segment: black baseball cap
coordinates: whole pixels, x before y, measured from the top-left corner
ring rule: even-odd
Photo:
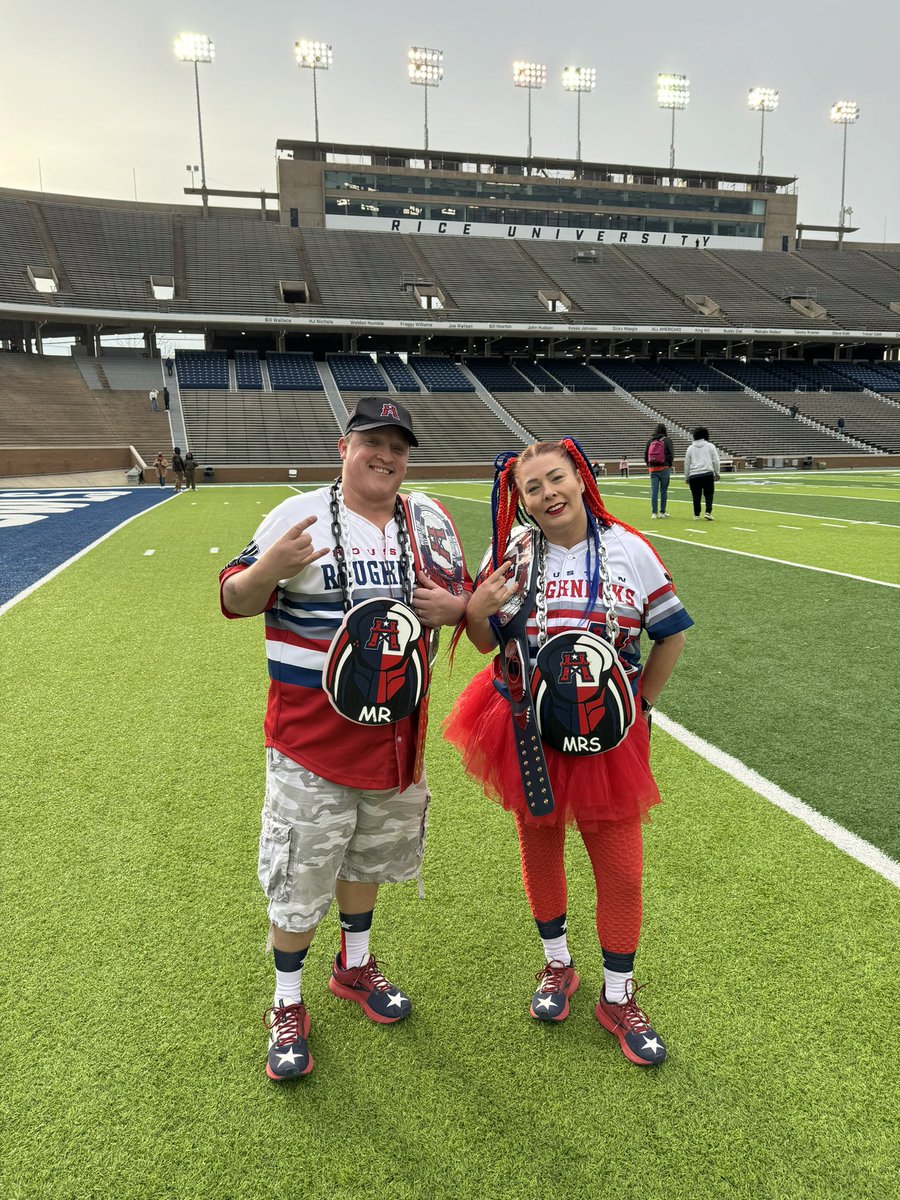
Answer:
[[[372,396],[360,398],[354,411],[348,419],[345,432],[363,431],[381,427],[392,426],[402,430],[412,446],[418,446],[418,441],[414,433],[412,418],[407,408],[396,399]]]

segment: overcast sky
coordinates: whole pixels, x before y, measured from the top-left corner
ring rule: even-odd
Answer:
[[[864,240],[900,240],[897,66],[900,56],[900,4],[893,0],[755,0],[747,5],[693,0],[639,0],[630,4],[580,0],[559,4],[522,0],[417,0],[314,0],[310,2],[211,0],[133,2],[41,0],[37,5],[6,5],[0,41],[0,186],[38,190],[40,158],[44,191],[134,199],[133,170],[140,201],[180,202],[188,164],[199,162],[192,66],[175,61],[171,44],[180,31],[206,32],[216,43],[216,63],[200,67],[207,177],[210,187],[275,189],[275,141],[313,136],[312,77],[293,63],[293,43],[301,36],[333,44],[334,67],[318,76],[321,137],[336,141],[422,146],[423,93],[406,81],[406,51],[412,43],[444,50],[445,79],[438,91],[428,91],[431,149],[523,154],[527,145],[527,93],[512,85],[511,62],[519,58],[547,63],[548,86],[533,96],[533,141],[535,154],[575,156],[576,98],[562,91],[559,75],[566,64],[597,67],[597,90],[582,99],[583,158],[641,165],[667,165],[670,115],[656,108],[655,77],[660,70],[689,75],[691,106],[676,117],[676,163],[686,168],[754,172],[759,156],[759,116],[746,109],[746,93],[753,85],[779,88],[781,107],[766,118],[766,172],[798,176],[801,222],[835,224],[840,206],[842,129],[828,122],[835,99],[857,100],[862,115],[849,130],[846,201]]]

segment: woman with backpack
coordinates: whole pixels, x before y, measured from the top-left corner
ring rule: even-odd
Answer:
[[[652,519],[667,518],[668,514],[666,510],[668,489],[674,461],[674,450],[665,425],[659,422],[645,447],[644,458],[650,475]]]

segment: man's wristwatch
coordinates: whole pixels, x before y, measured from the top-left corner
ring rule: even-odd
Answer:
[[[653,703],[649,702],[646,698],[642,696],[641,699],[641,710],[642,714],[649,713],[653,708]]]

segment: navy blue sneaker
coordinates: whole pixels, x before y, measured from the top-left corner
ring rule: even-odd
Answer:
[[[304,1004],[302,1002],[275,1006],[265,1011],[263,1022],[270,1032],[266,1071],[270,1079],[280,1081],[304,1077],[313,1069],[313,1061],[306,1041],[310,1028],[310,1019]]]
[[[565,965],[557,960],[551,960],[536,976],[540,986],[533,996],[530,1011],[532,1017],[544,1021],[562,1021],[568,1016],[569,1010],[568,998],[577,990],[580,981],[572,963]]]
[[[666,1058],[666,1048],[659,1036],[650,1024],[646,1015],[637,1005],[634,998],[637,990],[632,980],[628,980],[625,1002],[616,1005],[606,1000],[603,989],[596,1006],[595,1015],[600,1024],[618,1038],[625,1057],[634,1064],[644,1066],[661,1064]]]
[[[344,969],[340,963],[340,956],[335,957],[329,988],[334,995],[351,1000],[359,1004],[366,1015],[375,1023],[392,1024],[405,1018],[411,1014],[411,1003],[408,997],[384,977],[374,956],[370,955],[363,965]]]

